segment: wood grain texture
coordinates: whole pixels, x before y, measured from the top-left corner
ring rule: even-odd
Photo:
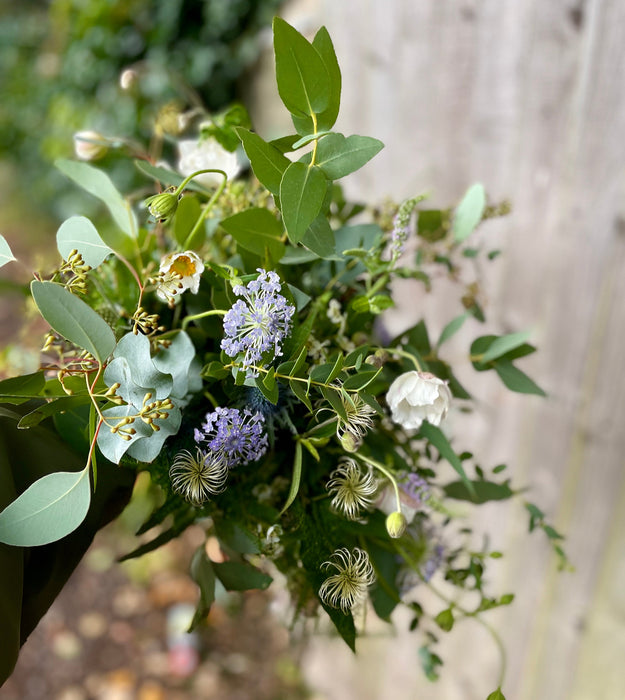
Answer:
[[[621,363],[625,326],[625,4],[619,0],[376,0],[310,0],[289,5],[285,16],[307,32],[325,23],[334,41],[345,82],[338,130],[379,137],[387,146],[374,162],[344,182],[349,195],[379,201],[386,193],[398,199],[429,190],[436,205],[457,201],[469,184],[481,180],[493,201],[509,197],[515,210],[506,220],[489,222],[486,231],[505,252],[487,276],[489,333],[531,328],[540,351],[523,366],[549,393],[549,399],[511,396],[496,381],[462,367],[461,375],[478,396],[480,413],[473,418],[453,416],[447,430],[463,436],[487,466],[508,460],[516,484],[532,484],[530,496],[567,535],[566,547],[577,571],[558,575],[548,547],[539,535],[530,536],[519,504],[491,507],[477,517],[478,526],[492,528],[497,546],[513,553],[495,567],[493,590],[518,592],[514,606],[491,616],[510,650],[504,691],[508,700],[621,700],[625,695],[625,588],[623,584],[625,484],[625,375]],[[310,675],[329,698],[482,700],[494,687],[497,670],[496,654],[484,632],[465,622],[441,648],[449,665],[438,685],[427,684],[417,668],[417,638],[404,633],[405,619],[392,636],[374,626],[372,636],[361,641],[361,656],[355,660],[326,638],[316,640],[308,657]],[[459,311],[445,296],[435,300],[404,284],[396,291],[407,300],[393,322],[404,326],[422,316],[438,331]],[[262,133],[275,113],[270,68],[257,85],[257,127]],[[324,682],[322,670],[332,664],[340,679]],[[465,338],[485,331],[467,323]]]

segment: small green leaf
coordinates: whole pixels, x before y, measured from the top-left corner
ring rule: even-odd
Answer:
[[[443,458],[447,460],[450,464],[460,476],[464,484],[470,493],[474,496],[475,492],[473,483],[469,480],[463,467],[462,463],[450,444],[445,435],[439,428],[426,421],[420,426],[420,434],[432,444],[438,451]]]
[[[297,162],[290,164],[284,173],[280,186],[280,200],[284,223],[290,240],[295,244],[301,241],[307,230],[319,213],[324,200],[327,188],[327,181],[322,171],[316,167],[309,167],[301,163]]]
[[[228,561],[221,563],[212,563],[217,577],[228,591],[239,591],[255,589],[265,590],[272,582],[273,578],[247,563],[234,561]]]
[[[221,543],[232,550],[241,554],[256,554],[260,553],[260,543],[258,535],[255,535],[242,527],[239,523],[228,518],[215,519],[215,531],[217,536]]]
[[[86,264],[93,268],[98,267],[108,255],[112,254],[113,250],[104,243],[95,227],[90,220],[82,216],[73,216],[66,220],[59,228],[56,235],[57,247],[62,257],[66,260],[73,249],[77,250]]]
[[[266,375],[257,377],[255,381],[256,386],[266,399],[275,405],[278,401],[279,397],[279,387],[275,378],[275,369],[272,367]]]
[[[292,144],[292,149],[296,150],[302,147],[331,133],[333,133],[329,131],[326,130],[322,131],[318,131],[315,133],[310,133],[304,136],[303,136]]]
[[[86,394],[82,396],[65,396],[43,404],[36,409],[24,415],[19,422],[17,427],[20,429],[27,429],[35,426],[45,419],[57,413],[91,402],[89,398]]]
[[[237,128],[236,131],[242,143],[256,177],[272,194],[278,195],[280,191],[280,183],[285,170],[289,166],[291,161],[287,158],[274,146],[266,142],[258,135],[244,128]]]
[[[487,700],[506,700],[500,688],[498,688],[487,697]]]
[[[45,384],[45,376],[43,371],[39,371],[34,373],[0,381],[0,402],[17,405],[23,403],[29,399],[39,396],[44,388]]]
[[[375,156],[384,146],[383,142],[371,137],[355,135],[347,137],[339,133],[332,133],[321,140],[318,144],[315,163],[325,174],[331,180],[337,180],[359,169]],[[311,155],[307,154],[305,162],[310,162]]]
[[[52,282],[35,280],[31,284],[31,292],[34,300],[41,314],[54,330],[69,341],[86,350],[101,363],[113,352],[116,343],[114,333],[108,324],[87,304],[61,286]]]
[[[215,574],[212,563],[206,554],[204,546],[200,546],[195,552],[191,561],[190,570],[191,577],[199,587],[200,593],[200,597],[189,631],[192,631],[206,618],[215,599]]]
[[[221,221],[221,225],[226,232],[230,234],[241,247],[262,257],[268,253],[275,262],[279,261],[286,249],[280,238],[283,232],[282,226],[269,210],[260,208],[251,208],[242,211]]]
[[[455,211],[452,227],[455,240],[459,242],[464,241],[473,231],[481,221],[484,211],[486,203],[486,198],[484,187],[478,183],[469,188]]]
[[[450,338],[459,330],[470,315],[469,313],[465,312],[448,323],[443,329],[436,345],[439,347]]]
[[[304,386],[304,383],[296,380],[291,380],[289,383],[291,390],[300,401],[312,412],[312,404],[308,395],[308,393]]]
[[[185,177],[175,172],[163,167],[153,165],[145,160],[134,160],[136,168],[149,177],[169,186],[173,186],[178,187],[184,181]],[[191,190],[205,194],[208,192],[207,188],[192,180],[185,185],[185,190]]]
[[[0,513],[0,542],[15,546],[38,546],[59,540],[75,530],[83,521],[88,511],[91,498],[88,466],[82,472],[57,472],[46,475],[36,481],[23,493]]]
[[[288,496],[285,504],[280,513],[280,518],[294,501],[299,491],[302,469],[302,445],[300,441],[297,441],[295,447],[295,451],[291,484]]]
[[[87,163],[62,159],[55,161],[56,167],[79,186],[102,201],[106,205],[118,227],[131,238],[136,238],[137,232],[137,224],[135,216],[128,202],[123,198],[110,179],[105,173]]]
[[[485,364],[494,360],[524,344],[529,337],[530,331],[521,332],[500,336],[493,340],[488,349],[482,356],[480,361]]]
[[[381,369],[376,370],[364,370],[355,375],[350,376],[343,384],[343,388],[348,391],[359,391],[369,385],[377,376],[380,373]]]
[[[495,370],[506,386],[513,391],[528,394],[533,394],[545,397],[546,393],[529,377],[523,372],[508,361],[500,361],[495,364]]]
[[[297,116],[311,115],[323,111],[328,105],[330,97],[330,78],[324,62],[318,52],[300,33],[281,18],[275,17],[273,23],[276,77],[280,98],[291,113]]]
[[[514,493],[507,483],[500,484],[483,480],[472,480],[473,492],[472,494],[463,481],[458,481],[447,484],[443,487],[446,496],[453,499],[469,501],[477,504],[481,504],[490,501],[506,500],[512,497]]]
[[[16,259],[13,255],[9,246],[4,236],[0,235],[0,267],[11,261],[15,261]]]
[[[449,632],[453,628],[454,622],[454,617],[451,608],[448,608],[439,613],[435,618],[435,623],[444,631]]]

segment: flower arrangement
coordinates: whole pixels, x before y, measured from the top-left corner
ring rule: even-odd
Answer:
[[[201,592],[193,626],[204,620],[214,599],[216,580],[229,590],[267,588],[276,569],[284,574],[297,615],[327,614],[346,643],[354,649],[359,611],[368,599],[378,616],[387,621],[398,604],[411,607],[414,627],[425,630],[419,656],[428,678],[435,679],[441,662],[434,649],[439,631],[449,632],[459,617],[480,618],[486,610],[511,603],[513,595],[490,596],[485,589],[486,568],[500,553],[471,547],[455,502],[479,504],[516,495],[501,464],[487,474],[466,452],[458,452],[440,427],[455,404],[471,400],[442,354],[442,346],[470,316],[485,321],[475,283],[463,291],[464,313],[450,321],[434,344],[423,322],[389,339],[382,312],[394,305],[389,286],[396,277],[430,288],[434,269],[454,278],[463,261],[478,256],[496,256],[466,243],[481,220],[507,212],[505,205],[487,207],[483,187],[474,184],[454,210],[423,209],[423,196],[377,209],[347,202],[337,181],[365,165],[383,146],[376,138],[332,132],[340,106],[341,74],[330,37],[323,27],[311,43],[280,18],[273,20],[278,91],[297,132],[269,142],[249,129],[246,113],[238,106],[201,124],[201,139],[181,141],[179,172],[156,161],[156,156],[118,140],[107,142],[136,158],[137,168],[161,191],[122,196],[108,176],[88,161],[108,145],[105,137],[81,134],[79,161],[59,161],[59,170],[107,206],[113,223],[98,230],[86,217],[72,216],[58,228],[57,245],[64,262],[49,276],[36,275],[29,288],[33,302],[49,326],[39,371],[0,382],[1,423],[26,430],[49,446],[49,461],[26,480],[3,486],[0,519],[0,554],[63,541],[88,523],[94,508],[103,512],[92,530],[117,513],[101,496],[101,480],[122,474],[130,484],[138,471],[148,471],[163,498],[140,532],[159,526],[160,533],[127,556],[138,556],[177,536],[193,522],[218,539],[226,561],[214,562],[200,546],[189,566]],[[475,371],[495,371],[510,390],[539,395],[544,392],[513,363],[534,351],[525,333],[479,336],[469,348]],[[429,617],[413,596],[420,586],[435,587],[438,577],[459,594],[441,593],[441,610]],[[84,457],[81,468],[68,471],[54,456],[60,436]],[[565,563],[558,535],[535,504],[526,503],[532,529],[542,527]],[[0,263],[14,260],[6,240],[0,237]],[[253,172],[241,176],[241,145]],[[459,599],[471,591],[478,602],[466,608]],[[502,698],[501,679],[491,698]],[[40,431],[44,420],[56,434]]]

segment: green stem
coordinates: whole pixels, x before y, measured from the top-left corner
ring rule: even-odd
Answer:
[[[416,368],[419,372],[423,371],[421,366],[419,362],[416,357],[410,353],[400,348],[377,348],[391,354],[395,354],[410,360],[414,364]]]
[[[213,309],[198,314],[187,316],[183,319],[182,324],[182,330],[185,330],[189,323],[195,320],[215,315],[224,315],[228,312],[226,310],[218,309]]]
[[[198,230],[203,223],[208,214],[219,197],[222,193],[226,185],[228,179],[227,175],[224,171],[216,169],[209,169],[207,170],[199,171],[192,176],[203,173],[214,172],[221,174],[224,179],[205,206],[192,229],[188,235],[182,247],[182,249],[186,250]]]
[[[318,143],[318,139],[315,139],[314,142],[311,160],[309,167],[315,166],[317,150]],[[317,117],[315,113],[311,109],[311,115],[313,123],[313,134],[317,135],[318,131],[318,126]]]
[[[366,463],[382,472],[389,480],[392,484],[394,489],[396,499],[397,511],[401,513],[401,503],[399,490],[397,482],[394,476],[383,465],[369,457],[359,453],[357,456]]]

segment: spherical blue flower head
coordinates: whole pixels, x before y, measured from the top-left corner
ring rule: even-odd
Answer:
[[[274,271],[268,271],[258,268],[259,276],[245,286],[239,285],[232,289],[236,295],[241,297],[224,316],[224,332],[226,337],[221,341],[221,347],[232,359],[243,353],[242,363],[248,377],[253,377],[259,375],[252,366],[263,365],[263,355],[271,349],[274,358],[282,355],[281,344],[284,338],[289,334],[291,326],[291,318],[296,309],[280,293],[281,288],[280,279]]]
[[[265,419],[260,412],[253,413],[247,409],[241,410],[217,407],[215,411],[207,414],[200,430],[196,429],[194,435],[195,441],[203,446],[207,446],[211,452],[225,455],[229,467],[233,467],[260,459],[266,453],[268,446],[267,436],[265,432]]]

